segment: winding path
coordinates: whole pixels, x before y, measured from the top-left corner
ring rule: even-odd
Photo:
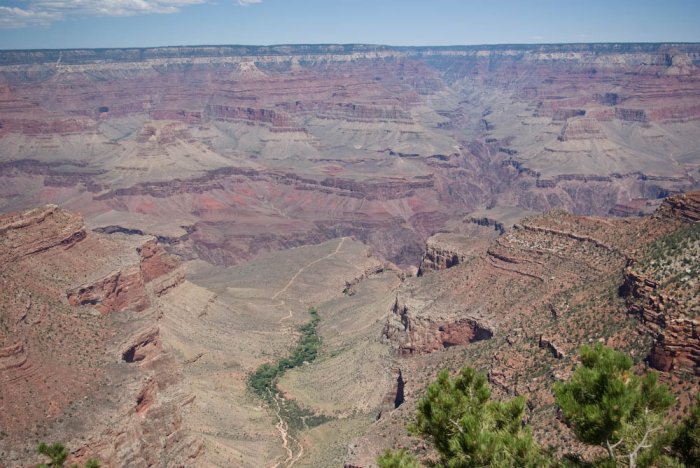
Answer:
[[[276,463],[272,468],[276,468],[283,464],[288,468],[293,466],[301,457],[304,453],[304,449],[301,443],[290,435],[288,429],[288,424],[281,415],[281,407],[279,401],[282,397],[277,393],[271,396],[275,403],[276,407],[275,412],[278,422],[275,426],[280,434],[282,441],[282,446],[287,455],[284,460]],[[275,301],[281,295],[286,292],[302,272],[314,265],[335,255],[339,252],[347,238],[343,236],[334,251],[303,266],[295,273],[285,285],[270,298]],[[279,322],[293,318],[292,308],[288,308],[288,314],[280,319]],[[295,443],[299,449],[297,454],[295,455],[290,442]],[[282,306],[286,306],[285,300],[281,299],[278,305]]]
[[[286,292],[300,274],[308,268],[315,264],[327,259],[335,255],[339,252],[347,238],[343,237],[339,243],[334,251],[323,257],[317,259],[300,268],[292,277],[285,286],[274,294],[271,299],[275,300],[282,293]]]

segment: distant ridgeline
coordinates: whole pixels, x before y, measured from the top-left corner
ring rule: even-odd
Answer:
[[[0,65],[47,64],[74,64],[134,62],[142,62],[158,59],[178,60],[199,58],[220,59],[224,58],[276,56],[349,55],[355,55],[378,58],[395,56],[408,57],[453,56],[457,55],[476,56],[488,53],[521,59],[529,55],[548,54],[589,54],[593,57],[602,54],[650,54],[655,56],[667,49],[690,54],[694,60],[700,60],[700,43],[593,43],[591,44],[508,44],[490,45],[401,47],[395,46],[360,44],[309,44],[264,46],[246,45],[216,45],[139,48],[60,49],[8,50],[0,51]]]

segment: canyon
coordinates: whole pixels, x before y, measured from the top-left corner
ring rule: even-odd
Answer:
[[[456,370],[466,363],[486,373],[496,397],[525,396],[536,440],[558,454],[588,454],[558,415],[550,386],[572,374],[579,345],[600,342],[631,354],[637,371],[655,370],[676,395],[675,416],[683,414],[700,387],[698,308],[700,263],[700,44],[568,44],[431,47],[398,47],[359,45],[217,46],[129,49],[0,51],[0,462],[14,467],[40,462],[34,450],[39,441],[62,441],[70,450],[71,463],[97,458],[106,466],[371,466],[384,449],[404,447],[429,460],[429,447],[405,433],[419,397],[441,368]],[[251,392],[247,380],[259,366],[286,358],[294,347],[311,306],[318,310],[321,345],[317,359],[286,370],[268,403]]]
[[[651,212],[655,199],[698,187],[700,95],[699,46],[692,44],[597,44],[567,45],[410,48],[375,46],[178,47],[143,49],[0,51],[0,209],[6,212],[52,203],[82,213],[90,227],[147,233],[166,241],[169,251],[227,267],[262,253],[353,235],[398,266],[418,265],[426,239],[450,219],[493,207],[516,207],[529,212],[561,207],[577,214],[635,214]]]

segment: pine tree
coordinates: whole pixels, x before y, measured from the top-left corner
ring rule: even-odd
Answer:
[[[65,461],[68,456],[68,450],[61,444],[57,442],[50,445],[48,445],[42,441],[37,448],[37,452],[40,454],[50,458],[51,460],[48,464],[44,464],[39,466],[58,467],[63,467]]]
[[[47,463],[38,464],[38,468],[63,468],[69,453],[63,444],[56,442],[50,445],[42,442],[37,447],[37,452],[51,459],[51,461]],[[83,468],[98,468],[102,465],[97,459],[88,459]],[[78,464],[72,464],[70,468],[78,468]]]
[[[688,466],[700,466],[700,394],[696,394],[696,405],[691,409],[690,414],[683,420],[679,426],[675,437],[672,443],[673,452]]]
[[[577,367],[570,381],[566,383],[556,383],[554,389],[558,404],[577,437],[584,443],[599,445],[607,449],[609,461],[635,467],[642,456],[645,465],[652,462],[660,445],[656,443],[665,433],[666,427],[664,418],[674,399],[667,387],[658,383],[656,373],[648,373],[642,378],[631,373],[632,360],[624,354],[598,344],[594,347],[582,346],[581,351],[581,365]]]
[[[440,371],[436,382],[429,385],[426,396],[419,402],[415,424],[410,427],[410,431],[428,438],[440,454],[442,464],[449,467],[474,467],[479,466],[512,467],[542,466],[547,464],[547,460],[533,439],[529,429],[524,427],[523,422],[526,401],[521,397],[505,402],[490,400],[490,391],[484,375],[465,365],[455,378],[450,378],[447,370]]]
[[[420,465],[416,459],[404,449],[393,452],[390,450],[385,451],[385,453],[378,458],[377,461],[379,468],[419,468]]]

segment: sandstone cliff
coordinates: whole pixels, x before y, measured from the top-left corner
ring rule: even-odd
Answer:
[[[0,456],[7,466],[25,466],[35,459],[36,440],[61,441],[71,449],[71,462],[82,462],[91,457],[97,458],[106,466],[142,465],[160,463],[163,449],[174,463],[192,463],[203,452],[202,444],[182,423],[182,407],[187,396],[179,386],[176,362],[163,349],[158,327],[153,324],[158,315],[154,309],[159,295],[181,283],[184,277],[178,262],[145,236],[135,238],[98,235],[87,231],[81,217],[53,206],[0,216],[0,290],[0,392],[3,410],[0,414]],[[151,286],[168,277],[168,288]],[[121,319],[112,320],[107,313],[122,313]],[[77,287],[87,278],[97,279]]]
[[[631,261],[625,271],[625,291],[630,311],[638,316],[644,325],[655,338],[655,343],[650,355],[650,364],[659,370],[700,374],[700,322],[697,317],[700,306],[700,285],[698,279],[700,272],[700,223],[700,191],[666,199],[657,212],[657,216],[668,223],[677,225],[675,230],[653,242],[642,251],[639,260]]]

